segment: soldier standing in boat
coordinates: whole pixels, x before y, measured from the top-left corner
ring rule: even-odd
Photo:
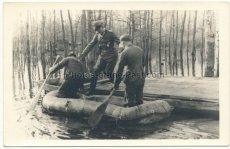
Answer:
[[[124,80],[125,86],[126,84],[125,91],[125,100],[128,100],[128,103],[123,106],[127,107],[126,106],[130,107],[139,105],[143,103],[142,98],[143,100],[143,91],[145,80],[145,75],[143,69],[143,60],[142,62],[143,56],[143,50],[137,46],[133,45],[131,41],[131,37],[129,35],[125,34],[120,37],[120,47],[123,47],[124,49],[120,55],[120,56],[117,63],[116,70],[115,69],[116,76],[114,84],[114,89],[118,89],[119,85],[123,78],[123,75],[122,77],[124,67],[127,66],[126,74],[125,75]]]
[[[88,95],[93,95],[96,87],[97,79],[98,81],[98,76],[100,73],[100,72],[105,70],[107,72],[105,72],[111,83],[112,82],[113,84],[114,80],[113,71],[116,64],[118,58],[118,54],[115,48],[114,49],[114,44],[115,42],[118,46],[120,42],[118,37],[111,31],[107,30],[103,25],[104,24],[103,21],[94,21],[93,24],[94,28],[96,32],[92,40],[86,47],[81,54],[78,59],[81,59],[85,57],[93,48],[97,43],[99,43],[99,47],[100,53],[99,57],[95,66],[94,72],[92,77],[91,78],[90,88],[89,91],[84,95],[90,96]]]
[[[80,88],[83,88],[84,79],[83,72],[83,68],[82,64],[78,61],[74,52],[71,52],[67,55],[69,56],[63,59],[63,60],[54,66],[50,68],[49,69],[50,73],[54,73],[60,69],[63,69],[61,68],[65,67],[65,77],[64,75],[65,80],[58,90],[58,94],[57,97],[62,98],[80,98],[80,95],[77,93]]]

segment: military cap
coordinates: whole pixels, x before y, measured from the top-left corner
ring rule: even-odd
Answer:
[[[74,52],[70,52],[68,55],[68,56],[72,56],[76,57],[76,56]]]
[[[99,21],[94,21],[93,24],[93,26],[97,27],[102,26],[103,26],[104,22],[101,20],[97,20]]]
[[[130,41],[131,39],[131,37],[127,34],[125,34],[120,37],[120,41]]]

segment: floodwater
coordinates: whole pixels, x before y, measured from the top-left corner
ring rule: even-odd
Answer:
[[[22,117],[20,121],[16,122],[17,124],[17,131],[16,135],[18,134],[27,138],[51,140],[61,139],[65,140],[70,139],[136,139],[219,139],[219,119],[217,116],[207,115],[197,113],[189,112],[179,112],[173,111],[170,117],[167,119],[158,123],[152,124],[125,124],[118,121],[116,122],[110,122],[102,121],[98,124],[97,128],[93,129],[89,126],[87,122],[87,118],[77,117],[71,117],[66,115],[48,114],[42,112],[41,104],[38,104],[33,112],[32,112],[26,116]],[[23,71],[15,71],[13,84],[15,115],[21,115],[25,111],[37,91],[36,83],[35,85],[33,81],[31,87],[28,79],[28,75],[26,67]],[[36,69],[32,69],[32,80],[38,80],[39,76]],[[44,96],[44,93],[41,95]]]

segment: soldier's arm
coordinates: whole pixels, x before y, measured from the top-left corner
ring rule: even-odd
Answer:
[[[116,74],[115,81],[114,85],[115,83],[115,86],[119,86],[119,85],[122,80],[123,76],[121,75],[123,75],[123,71],[126,64],[126,58],[125,53],[121,53],[121,54],[118,60],[117,65],[115,72]]]
[[[54,66],[52,68],[50,72],[53,73],[54,73],[60,69],[62,69],[65,65],[66,67],[66,65],[68,62],[68,58],[64,58],[63,60]]]
[[[120,41],[118,37],[112,32],[110,33],[113,35],[111,35],[115,43],[118,45],[120,44]]]
[[[81,56],[82,58],[86,56],[93,48],[97,43],[97,35],[98,34],[94,35],[93,39],[91,41],[86,47],[81,54],[80,58]]]

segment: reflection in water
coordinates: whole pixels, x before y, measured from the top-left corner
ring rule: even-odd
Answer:
[[[219,122],[218,118],[212,117],[208,115],[197,114],[191,113],[180,113],[173,111],[171,116],[164,121],[155,124],[151,124],[143,125],[145,124],[126,123],[122,123],[119,121],[115,122],[101,121],[95,130],[88,126],[87,118],[67,116],[65,115],[51,114],[43,113],[41,105],[38,105],[32,113],[32,117],[28,121],[30,122],[18,122],[17,126],[19,130],[26,134],[27,137],[31,137],[43,139],[201,139],[199,138],[214,139],[219,138]],[[31,83],[27,82],[29,81],[27,69],[27,66],[24,67],[19,61],[15,69],[13,79],[13,85],[15,104],[16,113],[20,113],[19,109],[20,110],[24,110],[29,104],[28,100],[34,97],[37,91],[37,87],[32,81],[39,80],[40,76],[41,64],[38,65],[34,64],[32,70],[31,68],[32,77]],[[21,101],[25,100],[25,102]],[[18,126],[22,125],[22,127]]]

